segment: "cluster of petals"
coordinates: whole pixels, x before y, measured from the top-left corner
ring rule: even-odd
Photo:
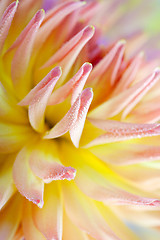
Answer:
[[[160,237],[159,229],[160,225],[160,176],[159,172],[160,164],[160,122],[159,92],[160,84],[160,68],[157,68],[158,58],[147,61],[144,56],[143,52],[138,52],[135,46],[139,41],[138,35],[128,41],[120,40],[108,45],[103,44],[102,36],[109,26],[104,21],[108,12],[111,27],[116,18],[109,13],[114,7],[116,14],[120,17],[118,1],[113,4],[108,1],[64,1],[45,12],[41,10],[42,4],[40,0],[23,0],[19,1],[3,0],[0,3],[0,13],[2,15],[0,23],[0,167],[0,239],[7,240],[76,240],[137,240],[142,238],[133,231],[134,228],[149,228],[148,239],[155,234]],[[130,229],[129,224],[135,226]],[[47,0],[44,6],[48,6]]]

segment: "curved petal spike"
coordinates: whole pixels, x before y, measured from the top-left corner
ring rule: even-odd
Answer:
[[[11,24],[14,16],[17,9],[18,3],[18,1],[16,1],[14,2],[8,6],[8,7],[4,13],[0,22],[0,52],[1,52],[6,38],[8,34],[10,27]]]
[[[57,67],[55,67],[46,77],[31,90],[28,94],[19,104],[20,106],[29,105],[29,120],[32,126],[36,131],[40,132],[44,130],[44,115],[48,100],[54,88],[54,87],[61,75],[61,68]]]
[[[82,91],[86,81],[92,69],[92,65],[89,63],[84,63],[77,73],[76,73],[74,77],[72,78],[65,84],[61,87],[56,90],[52,94],[49,99],[48,105],[52,105],[61,103],[63,101],[71,94],[72,94],[71,104],[73,105],[73,104],[78,96],[81,92]]]
[[[44,182],[33,174],[29,166],[29,162],[30,151],[25,146],[19,153],[17,156],[13,166],[13,178],[16,186],[19,192],[30,201],[31,201],[39,207],[42,208],[43,204],[43,196],[44,186]]]

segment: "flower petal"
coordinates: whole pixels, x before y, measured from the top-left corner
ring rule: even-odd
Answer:
[[[22,106],[25,105],[29,105],[29,120],[32,126],[36,131],[41,132],[44,130],[44,117],[45,111],[47,104],[49,98],[57,81],[61,75],[61,69],[58,67],[56,67],[38,84],[28,93],[28,95],[18,104]]]
[[[136,105],[136,104],[140,102],[140,101],[145,95],[157,82],[158,81],[160,80],[160,68],[157,68],[154,72],[154,73],[151,77],[151,82],[133,99],[125,108],[125,109],[122,114],[122,119],[124,119],[131,111]]]
[[[140,190],[128,181],[125,180],[121,177],[109,167],[100,161],[87,150],[70,148],[72,147],[68,144],[64,144],[61,146],[62,152],[61,156],[67,164],[70,164],[77,169],[77,173],[76,177],[74,181],[83,193],[93,199],[103,202],[108,205],[108,204],[117,205],[129,205],[156,206],[160,206],[160,200],[153,198],[143,197],[150,195],[141,189]],[[64,156],[69,156],[68,158]]]
[[[46,238],[46,239],[50,239],[61,240],[62,238],[62,218],[63,210],[60,193],[59,190],[59,186],[54,182],[45,185],[44,198],[44,205],[42,209],[40,209],[35,206],[33,206],[33,219],[36,226],[39,230]]]
[[[18,106],[17,105],[17,100],[10,94],[5,89],[1,83],[0,84],[0,116],[1,120],[9,122],[21,124],[28,123],[27,115],[25,110]]]
[[[115,235],[108,226],[91,199],[86,197],[76,186],[73,182],[68,185],[66,182],[62,184],[64,197],[64,201],[65,207],[67,214],[71,220],[77,226],[81,229],[89,234],[98,240],[104,240],[102,239],[113,240],[118,240],[119,238],[115,236]]]
[[[48,105],[58,104],[65,100],[69,95],[70,94],[72,93],[72,104],[74,103],[76,99],[83,89],[83,88],[88,77],[92,69],[92,65],[89,63],[84,63],[80,69],[76,74],[74,77],[61,87],[59,88],[50,96]]]
[[[32,130],[29,126],[13,124],[0,122],[0,152],[3,153],[9,153],[17,151],[26,143],[32,138],[34,137],[34,134]]]
[[[88,240],[91,238],[88,238],[86,234],[74,225],[74,224],[69,218],[66,213],[64,213],[63,218],[63,238],[61,239],[66,240],[75,240],[76,237],[76,240]]]
[[[110,70],[113,66],[111,78],[111,83],[113,84],[115,80],[117,74],[118,68],[119,70],[119,65],[122,59],[122,56],[124,52],[125,42],[123,39],[116,44],[115,45],[106,55],[94,68],[88,80],[88,83],[90,83],[93,85],[95,85],[103,74],[106,74],[107,71],[111,71]]]
[[[103,144],[113,142],[122,141],[130,139],[146,137],[155,136],[160,135],[160,124],[138,124],[126,123],[117,121],[107,120],[106,121],[104,120],[93,119],[89,118],[89,121],[95,126],[107,132],[95,139],[85,146],[86,147],[91,147],[91,146]]]
[[[60,65],[62,67],[63,73],[60,84],[63,82],[71,68],[77,57],[80,52],[84,46],[92,37],[94,33],[94,27],[92,26],[87,26],[71,39],[66,43],[41,67],[41,70],[45,69],[43,68],[48,68],[53,66],[56,64]]]
[[[160,224],[160,219],[159,217],[160,213],[159,209],[155,209],[147,207],[147,208],[132,207],[132,208],[128,206],[121,206],[120,208],[114,206],[115,213],[122,219],[129,222],[133,222],[139,225],[140,226],[144,226],[145,228],[158,227]]]
[[[89,114],[90,117],[101,119],[104,119],[115,116],[116,115],[122,111],[127,105],[131,103],[131,105],[136,103],[137,104],[138,102],[145,93],[159,80],[160,76],[160,71],[157,67],[152,75],[149,76],[145,79],[137,83],[128,89],[124,91],[118,95],[101,104],[101,105],[91,111]]]
[[[160,182],[159,167],[153,168],[152,169],[153,161],[152,164],[148,162],[149,163],[144,163],[137,165],[129,165],[118,167],[114,166],[114,171],[117,172],[117,173],[128,181],[132,182],[140,191],[144,191],[148,193],[150,196],[154,196],[156,198],[160,198],[160,194],[159,192],[160,186]]]
[[[0,233],[1,239],[6,240],[8,240],[13,239],[14,235],[15,234],[18,227],[20,223],[21,217],[22,206],[20,197],[17,193],[17,195],[12,198],[12,199],[2,211],[0,211]]]
[[[63,180],[65,179],[70,180],[74,179],[76,172],[75,168],[70,167],[66,167],[62,165],[59,159],[58,151],[58,147],[55,142],[47,140],[43,141],[35,147],[31,154],[29,161],[30,167],[31,169],[37,177],[41,178],[46,183],[48,183],[54,180]]]
[[[43,193],[44,185],[43,181],[36,177],[32,172],[29,166],[29,162],[28,164],[30,153],[29,149],[26,148],[28,147],[24,147],[18,154],[14,163],[13,168],[13,178],[16,186],[19,192],[24,196],[30,201],[37,205],[41,208],[43,205]]]
[[[1,165],[0,174],[1,178],[0,179],[0,211],[2,208],[15,192],[16,191],[16,187],[15,189],[12,177],[12,167],[13,161],[11,157],[5,157],[3,165]]]
[[[78,2],[70,1],[61,4],[49,11],[47,13],[45,17],[42,25],[38,32],[35,43],[36,49],[38,45],[38,49],[40,48],[47,39],[48,37],[57,26],[64,20],[67,15],[71,14],[71,13],[85,4],[85,2]]]
[[[10,50],[11,50],[16,47],[17,47],[16,51],[14,55],[11,68],[11,72],[13,83],[16,89],[18,90],[20,86],[21,86],[24,84],[23,77],[25,76],[28,66],[32,50],[36,34],[37,31],[44,17],[44,12],[43,10],[39,10],[34,17],[18,38],[11,48]],[[24,87],[23,85],[23,87],[22,90]],[[22,53],[23,51],[23,55]]]
[[[139,237],[135,235],[136,234],[132,232],[132,229],[129,229],[127,225],[123,222],[123,218],[121,218],[115,214],[113,210],[114,208],[106,206],[102,203],[101,202],[97,202],[97,206],[102,215],[110,227],[120,238],[121,239],[126,240],[130,239],[131,240],[139,240]]]
[[[10,3],[11,5],[11,0],[4,0],[6,1],[1,1],[0,4],[0,16],[2,16],[6,9],[9,5]]]
[[[32,216],[32,207],[31,203],[27,200],[25,200],[24,203],[23,213],[22,224],[23,228],[24,236],[26,240],[36,240],[34,239],[41,240],[46,240],[46,239],[42,234],[36,227],[33,221]]]
[[[70,109],[62,119],[48,132],[46,134],[44,137],[45,139],[56,138],[61,136],[70,130],[77,118],[78,113],[80,106],[80,96],[79,96],[71,107]]]
[[[77,185],[83,192],[85,194],[91,198],[105,203],[108,205],[108,204],[117,205],[125,205],[154,206],[160,206],[160,200],[152,198],[148,198],[139,196],[126,191],[122,189],[121,189],[110,182],[106,180],[94,171],[92,171],[92,173],[88,171],[83,173],[83,175],[77,167],[78,174],[79,172],[78,178],[75,179]],[[98,183],[96,180],[93,179],[98,179]]]
[[[129,165],[143,162],[150,161],[159,160],[160,158],[160,147],[158,146],[143,145],[133,144],[129,144],[117,143],[119,144],[114,143],[114,145],[112,144],[103,145],[97,146],[90,148],[90,151],[96,156],[105,162],[114,165]]]
[[[131,62],[127,68],[124,72],[121,78],[118,82],[116,86],[114,91],[113,92],[112,96],[115,95],[119,93],[128,87],[132,82],[135,78],[138,71],[142,63],[142,61],[144,54],[143,52],[140,52],[138,55],[133,58]]]
[[[14,1],[16,2],[11,3],[8,7],[4,13],[0,22],[0,52],[1,52],[6,38],[8,34],[10,27],[11,24],[14,16],[17,9],[18,3],[18,1]]]
[[[77,118],[70,130],[69,129],[71,139],[74,145],[77,147],[79,146],[79,142],[83,129],[86,118],[87,113],[90,106],[91,102],[93,98],[93,94],[92,89],[88,88],[84,90],[81,95],[81,99],[80,106],[78,112]]]

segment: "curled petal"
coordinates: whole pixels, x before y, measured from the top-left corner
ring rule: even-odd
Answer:
[[[112,72],[111,79],[111,83],[113,84],[115,80],[119,66],[121,62],[123,53],[124,53],[125,42],[126,41],[122,40],[118,42],[109,52],[94,68],[88,80],[88,83],[90,83],[94,85],[102,75],[108,71],[110,71],[110,68],[113,67]]]
[[[13,178],[16,186],[19,192],[24,196],[30,201],[31,201],[35,204],[41,208],[42,208],[43,204],[43,193],[44,185],[43,181],[34,175],[31,170],[29,166],[28,160],[30,153],[29,148],[28,150],[25,146],[18,154],[14,163],[13,168]]]
[[[69,95],[70,94],[72,93],[72,104],[74,103],[76,99],[83,89],[83,88],[88,77],[92,69],[92,65],[89,63],[84,63],[80,69],[76,74],[74,77],[61,87],[55,91],[54,92],[50,97],[49,100],[48,105],[58,104],[65,100]]]
[[[30,160],[30,164],[31,168],[35,175],[42,179],[46,183],[48,183],[54,180],[63,180],[65,179],[70,180],[74,179],[76,172],[76,171],[74,168],[70,167],[65,167],[59,164],[52,162],[54,163],[49,163],[44,160],[46,159],[41,159],[37,157],[33,154],[31,159]]]
[[[96,145],[103,144],[107,143],[112,142],[122,141],[130,139],[139,138],[145,137],[154,136],[160,135],[160,124],[137,124],[127,123],[109,120],[103,120],[91,119],[90,117],[89,121],[95,126],[105,131],[106,131],[106,133],[93,140],[93,141],[86,145],[88,146],[85,147],[90,147]]]
[[[125,71],[122,76],[120,80],[117,84],[114,91],[113,92],[112,96],[117,94],[119,93],[128,87],[132,82],[135,78],[141,65],[144,54],[143,52],[139,52],[141,53],[139,54],[135,57],[133,59],[130,64]]]
[[[61,136],[70,130],[77,118],[78,113],[80,106],[80,96],[79,96],[71,107],[70,109],[64,117],[48,132],[46,134],[44,137],[45,139],[56,138]]]
[[[89,88],[84,90],[83,91],[76,100],[67,113],[62,119],[62,120],[55,125],[44,137],[45,138],[55,138],[59,137],[69,131],[70,133],[71,139],[75,146],[78,147],[80,138],[82,133],[83,128],[87,113],[93,97],[93,93],[91,89]]]
[[[17,90],[17,87],[21,86],[22,82],[21,82],[23,77],[25,76],[28,66],[35,38],[37,31],[44,17],[44,12],[43,10],[39,10],[34,17],[28,25],[24,30],[16,41],[13,45],[10,50],[11,50],[16,47],[17,47],[16,51],[13,58],[11,69],[11,74],[14,86],[15,86]],[[23,55],[22,53],[23,51]]]
[[[122,114],[122,119],[124,119],[136,105],[136,104],[140,102],[140,101],[145,95],[157,82],[158,81],[160,80],[160,68],[159,68],[155,69],[155,70],[153,74],[150,78],[150,81],[144,89],[142,89],[142,91],[128,104]]]
[[[50,239],[61,240],[62,238],[62,218],[63,210],[61,198],[59,190],[59,186],[54,182],[45,185],[44,198],[44,205],[42,209],[40,209],[35,206],[33,206],[33,219],[35,224],[38,229],[46,238],[46,239]]]
[[[104,119],[115,116],[116,115],[119,113],[130,103],[129,108],[135,106],[135,104],[137,104],[150,88],[159,80],[160,76],[160,71],[157,67],[152,75],[149,76],[145,79],[137,83],[128,89],[127,89],[118,95],[103,103],[99,106],[91,111],[89,115],[91,117],[100,119]]]
[[[42,69],[50,67],[56,64],[60,65],[62,67],[63,73],[63,78],[61,78],[61,83],[63,82],[65,78],[72,66],[79,53],[87,42],[91,39],[94,33],[94,27],[92,26],[87,26],[81,31],[66,43],[44,64],[41,68]]]
[[[72,183],[68,185],[67,183],[63,183],[62,188],[63,186],[64,201],[65,207],[67,214],[74,224],[84,231],[86,232],[98,240],[106,239],[109,240],[120,240],[112,231],[108,226],[106,222],[96,207],[91,199],[87,197],[78,189],[74,183]]]
[[[87,114],[89,108],[93,98],[93,94],[92,89],[88,88],[82,92],[80,106],[78,112],[77,118],[70,130],[69,132],[70,132],[71,139],[74,145],[77,147],[79,146],[79,142],[83,129]]]
[[[10,27],[11,24],[14,16],[17,9],[18,3],[18,1],[16,1],[14,2],[8,6],[8,7],[4,13],[0,22],[0,52],[1,52],[6,38],[8,34]]]
[[[50,96],[57,81],[61,75],[61,69],[58,67],[56,67],[38,84],[28,93],[28,95],[18,104],[22,106],[25,105],[29,105],[29,119],[31,124],[34,129],[41,132],[42,130],[43,132],[44,124],[44,115],[47,103]]]
[[[76,172],[75,168],[70,167],[66,167],[62,165],[59,159],[57,145],[53,142],[45,140],[46,141],[42,141],[40,145],[34,149],[30,157],[29,162],[31,170],[33,171],[36,176],[42,179],[46,183],[48,183],[54,180],[63,180],[65,179],[70,180],[74,179]]]
[[[71,13],[85,4],[85,2],[77,2],[71,1],[59,5],[52,10],[48,11],[45,17],[42,25],[37,35],[35,43],[35,47],[39,49],[47,39],[48,37],[57,26],[64,20],[67,15],[71,14]]]
[[[91,2],[87,2],[87,3],[83,8],[81,11],[81,14],[83,21],[88,22],[91,20],[93,21],[94,17],[98,10],[99,11],[100,11],[102,6],[100,6],[102,5],[98,3],[100,2],[93,1]]]

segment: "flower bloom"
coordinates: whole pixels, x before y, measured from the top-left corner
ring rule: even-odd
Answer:
[[[146,61],[143,53],[138,51],[138,46],[145,43],[146,37],[142,34],[130,36],[126,47],[126,40],[119,40],[109,44],[104,44],[103,34],[114,22],[121,13],[117,7],[113,16],[110,12],[116,6],[112,3],[93,1],[86,3],[82,1],[63,1],[52,9],[46,0],[44,7],[50,9],[45,13],[40,9],[43,3],[39,0],[25,0],[19,1],[1,0],[0,5],[1,13],[6,8],[0,22],[0,146],[0,239],[7,240],[73,240],[133,240],[144,239],[142,228],[150,229],[145,236],[146,239],[159,239],[160,214],[159,171],[160,148],[159,144],[160,136],[160,109],[159,105],[160,69],[156,67],[158,61],[156,57]],[[109,17],[107,23],[106,12]]]

